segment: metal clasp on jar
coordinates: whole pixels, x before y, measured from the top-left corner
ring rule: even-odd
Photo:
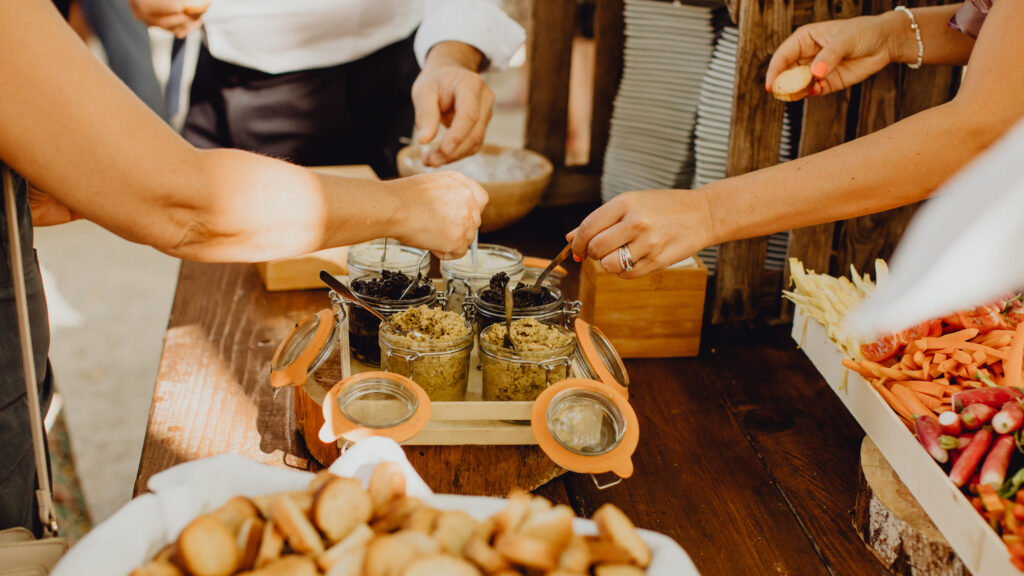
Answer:
[[[563,325],[567,328],[571,328],[575,320],[581,311],[582,307],[582,302],[578,300],[564,300],[562,312],[563,314]]]
[[[564,368],[565,370],[564,374],[568,375],[571,370],[572,362],[569,357],[561,357],[542,361],[536,364],[545,370],[545,382],[546,386],[550,386],[553,384],[552,379],[552,375],[555,370],[559,368]],[[531,363],[527,361],[521,361],[524,363]]]

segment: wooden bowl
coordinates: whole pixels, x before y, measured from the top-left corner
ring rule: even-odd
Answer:
[[[482,215],[481,231],[496,230],[510,225],[519,220],[537,206],[551,178],[553,167],[550,161],[541,154],[528,150],[485,144],[476,156],[496,156],[502,154],[521,158],[523,166],[529,168],[526,176],[521,179],[489,180],[475,178],[488,193],[489,201]],[[397,168],[400,176],[405,177],[427,172],[422,163],[422,148],[418,146],[406,146],[397,154]],[[474,170],[468,167],[464,172],[470,177],[474,177]],[[452,165],[452,169],[460,171],[459,161]],[[473,160],[463,159],[463,163]],[[438,171],[446,169],[442,166]]]

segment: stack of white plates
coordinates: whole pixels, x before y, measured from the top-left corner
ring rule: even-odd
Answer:
[[[704,75],[700,93],[695,132],[695,146],[696,168],[692,187],[696,188],[725,177],[732,115],[738,34],[737,27],[730,26],[722,29],[715,44],[710,63]],[[789,235],[787,231],[769,236],[765,269],[782,270],[785,263]],[[791,159],[790,122],[788,116],[784,116],[781,139],[780,162]],[[713,273],[717,263],[718,247],[714,246],[701,251],[699,255]],[[759,84],[751,89],[761,89]]]
[[[614,106],[602,180],[602,198],[605,202],[624,191],[649,189],[686,188],[691,184],[694,175],[693,134],[702,79],[710,61],[714,38],[710,7],[650,0],[625,0],[625,38],[623,74]]]

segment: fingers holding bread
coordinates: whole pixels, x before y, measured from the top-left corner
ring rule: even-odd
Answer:
[[[152,561],[134,570],[129,576],[215,576],[237,574],[252,576],[314,575],[341,576],[424,576],[431,575],[470,576],[630,576],[644,573],[652,554],[627,516],[614,506],[606,503],[593,516],[599,534],[586,536],[574,533],[574,510],[519,490],[511,493],[504,509],[482,521],[461,510],[439,510],[406,493],[405,477],[397,463],[375,468],[366,490],[357,480],[322,473],[313,478],[306,490],[250,498],[238,497],[188,523],[174,543],[159,551]]]

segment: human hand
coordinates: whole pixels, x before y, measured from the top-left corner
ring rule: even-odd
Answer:
[[[493,93],[477,72],[482,56],[474,47],[458,42],[443,42],[434,46],[428,54],[423,69],[413,85],[412,93],[420,144],[426,144],[432,141],[438,133],[441,123],[449,128],[440,145],[423,157],[425,166],[441,166],[477,152],[482,146],[495,98]]]
[[[211,0],[129,0],[133,13],[137,19],[148,25],[162,28],[174,33],[177,38],[183,38],[200,26],[202,16],[209,7]]]
[[[868,16],[819,22],[801,26],[780,45],[774,53],[767,69],[765,87],[769,91],[776,77],[782,72],[796,65],[809,65],[818,84],[810,95],[822,95],[839,91],[862,81],[880,70],[894,60],[895,46],[900,36],[901,28],[894,29],[893,12],[877,16]]]
[[[482,212],[488,201],[487,192],[473,180],[457,172],[434,172],[390,181],[383,183],[397,194],[403,209],[399,214],[393,236],[405,244],[427,249],[443,260],[458,258],[464,255],[472,242],[480,225]]]
[[[38,227],[57,225],[73,221],[79,218],[71,209],[48,194],[40,191],[29,185],[28,192],[28,197],[32,218],[33,226]]]
[[[587,216],[581,224],[567,235],[576,258],[589,257],[599,261],[605,271],[623,278],[636,278],[683,260],[713,243],[713,233],[709,205],[704,190],[654,190],[627,192],[616,197]],[[624,271],[619,260],[618,249],[627,245],[635,264],[630,272]]]

